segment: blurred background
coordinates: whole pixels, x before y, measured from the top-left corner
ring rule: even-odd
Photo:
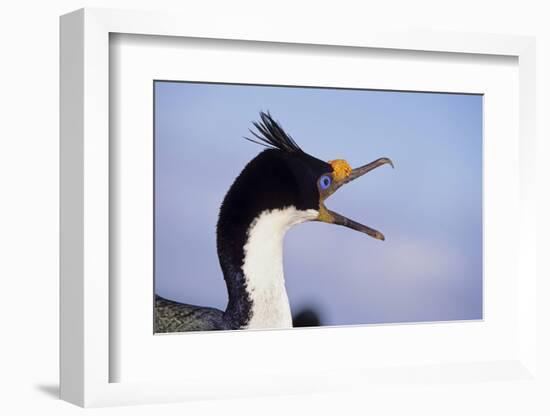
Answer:
[[[264,149],[243,139],[261,110],[269,111],[305,151],[322,160],[345,159],[354,167],[384,156],[393,159],[396,168],[382,167],[338,191],[325,205],[331,209],[381,231],[387,238],[382,242],[345,228],[316,222],[301,224],[291,229],[285,238],[284,255],[286,285],[293,313],[325,325],[338,325],[482,319],[482,95],[210,84],[156,81],[155,86],[155,292],[164,297],[185,303],[226,309],[227,295],[216,252],[215,229],[219,207],[227,190],[248,161]]]

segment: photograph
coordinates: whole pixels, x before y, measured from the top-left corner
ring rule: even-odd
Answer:
[[[457,92],[401,91],[283,85],[263,85],[155,80],[154,85],[154,290],[153,297],[154,333],[175,333],[220,330],[257,330],[483,320],[483,95]]]

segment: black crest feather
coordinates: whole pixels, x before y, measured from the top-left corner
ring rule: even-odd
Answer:
[[[302,149],[299,147],[290,135],[286,133],[279,123],[273,119],[269,112],[262,112],[260,114],[261,121],[257,122],[253,122],[253,124],[257,130],[256,132],[249,128],[250,133],[259,141],[246,137],[243,138],[257,144],[270,148],[272,148],[291,153],[303,153]]]

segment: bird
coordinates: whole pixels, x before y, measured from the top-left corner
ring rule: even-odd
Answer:
[[[248,129],[252,136],[244,139],[266,147],[247,164],[231,185],[220,206],[216,230],[216,243],[219,262],[227,288],[228,302],[225,310],[182,303],[154,295],[154,333],[247,329],[280,329],[293,327],[292,315],[285,283],[283,268],[283,241],[285,234],[291,227],[307,221],[314,221],[343,226],[366,234],[378,240],[386,239],[381,232],[346,217],[327,208],[324,202],[341,187],[383,165],[394,166],[390,158],[384,157],[354,169],[343,159],[323,161],[303,151],[296,142],[268,112],[261,111],[259,121],[253,121],[254,130]]]

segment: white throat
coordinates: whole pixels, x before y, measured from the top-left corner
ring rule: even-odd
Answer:
[[[246,327],[250,329],[271,328],[292,328],[292,319],[289,302],[286,290],[283,269],[283,241],[285,233],[290,227],[306,221],[315,219],[318,215],[318,211],[312,209],[303,211],[293,207],[264,211],[253,221],[248,230],[248,238],[244,248],[244,259],[242,268],[244,273],[248,295],[252,302],[251,317]]]

